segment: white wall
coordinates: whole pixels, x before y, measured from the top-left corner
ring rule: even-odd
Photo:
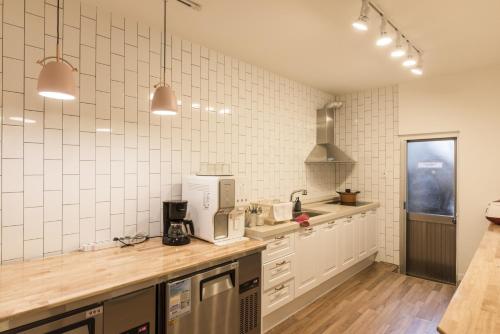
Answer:
[[[361,191],[359,195],[361,200],[370,200],[379,201],[381,206],[378,210],[378,242],[379,250],[377,259],[383,261],[399,264],[399,180],[400,147],[398,143],[398,86],[380,88],[341,96],[337,100],[344,101],[344,106],[336,113],[336,142],[340,148],[346,152],[357,162],[354,166],[344,165],[337,166],[335,170],[335,181],[337,189],[349,188]]]
[[[399,94],[400,100],[399,131],[401,135],[459,131],[458,158],[458,250],[458,272],[460,278],[467,268],[487,225],[484,214],[487,203],[500,198],[500,175],[499,171],[500,161],[500,66],[453,75],[416,80],[400,85]]]
[[[155,235],[161,232],[161,200],[180,198],[182,175],[198,172],[201,162],[222,162],[230,164],[237,179],[237,198],[242,201],[264,197],[287,199],[291,190],[307,186],[312,196],[333,191],[334,172],[328,167],[306,167],[303,162],[315,142],[315,110],[333,97],[322,92],[175,36],[167,38],[167,76],[183,105],[178,116],[160,118],[149,113],[149,96],[160,75],[160,33],[144,25],[72,0],[65,0],[61,26],[64,56],[79,69],[76,77],[80,97],[75,101],[62,103],[41,98],[36,92],[37,77],[41,68],[35,61],[55,52],[56,0],[0,0],[0,42],[3,52],[0,64],[2,115],[0,260],[5,261],[38,257],[74,250],[84,243],[143,232]]]

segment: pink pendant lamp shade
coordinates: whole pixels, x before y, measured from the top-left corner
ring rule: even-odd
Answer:
[[[151,106],[151,110],[153,114],[164,116],[172,116],[177,114],[177,100],[175,94],[173,90],[166,82],[166,16],[166,0],[164,0],[164,16],[163,47],[163,83],[160,77],[160,83],[154,86],[156,88],[152,99]]]
[[[169,85],[162,86],[157,87],[154,93],[151,106],[151,109],[154,114],[161,115],[177,115],[177,100],[174,92]]]
[[[61,61],[50,61],[43,66],[38,78],[38,91],[39,95],[50,98],[65,100],[75,100],[76,90],[73,75],[73,68]]]
[[[59,43],[60,39],[59,34],[59,21],[60,1],[58,0],[57,3],[57,29],[56,52],[56,56],[48,57],[38,61],[37,63],[43,66],[38,78],[38,91],[39,95],[49,98],[61,100],[74,100],[76,95],[76,91],[73,73],[78,70],[60,56],[60,47]],[[52,59],[54,60],[47,62],[47,61]]]

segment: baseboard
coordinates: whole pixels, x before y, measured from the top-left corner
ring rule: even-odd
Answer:
[[[375,261],[375,255],[372,255],[337,275],[326,281],[304,294],[293,300],[289,303],[262,318],[262,333],[267,332],[291,316],[309,305],[322,296],[326,294],[353,276],[369,266]]]

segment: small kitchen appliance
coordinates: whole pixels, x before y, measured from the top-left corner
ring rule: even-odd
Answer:
[[[164,232],[162,240],[163,244],[173,246],[189,244],[190,240],[187,228],[189,226],[190,234],[194,235],[194,228],[192,220],[185,220],[188,203],[187,201],[165,201],[163,204],[164,213],[163,220],[163,230]]]
[[[225,176],[209,176],[193,175],[184,177],[182,189],[182,195],[183,199],[188,201],[188,212],[195,225],[194,234],[197,237],[216,244],[223,244],[244,239],[245,221],[244,212],[235,208],[235,182],[234,178]]]
[[[486,218],[490,221],[496,224],[500,225],[500,200],[496,200],[498,201],[490,202],[486,210]]]

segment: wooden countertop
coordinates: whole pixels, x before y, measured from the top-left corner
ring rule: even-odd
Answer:
[[[500,333],[500,226],[491,223],[482,239],[478,248],[461,283],[457,289],[441,321],[438,326],[438,331],[443,334],[470,333]]]
[[[173,277],[177,273],[210,265],[214,262],[232,259],[254,252],[264,250],[265,243],[255,240],[249,240],[223,246],[219,246],[195,239],[188,245],[175,247],[162,245],[161,238],[155,238],[134,247],[113,248],[90,252],[76,252],[49,258],[0,265],[0,323],[13,317],[21,316],[27,312],[39,311],[102,294],[110,291],[155,279]]]
[[[380,206],[380,202],[370,202],[365,205],[355,207],[336,204],[328,204],[324,201],[320,202],[316,202],[303,205],[303,210],[313,210],[326,212],[326,214],[312,217],[308,220],[311,226],[321,224],[333,220],[342,218],[377,208]],[[280,223],[273,225],[267,225],[251,227],[245,229],[245,235],[249,237],[261,240],[276,236],[276,235],[289,233],[294,231],[300,229],[300,225],[294,221]]]

